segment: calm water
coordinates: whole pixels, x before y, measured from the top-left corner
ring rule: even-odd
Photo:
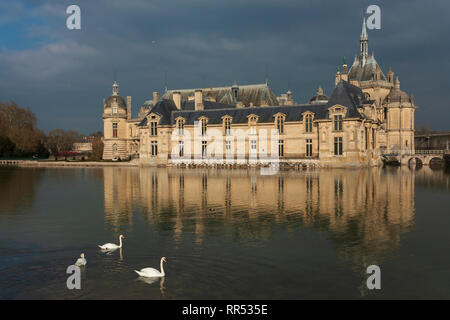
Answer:
[[[332,170],[284,172],[271,176],[263,176],[256,170],[200,170],[116,168],[56,169],[0,169],[0,299],[30,299],[234,299],[377,298],[450,298],[450,174],[443,170],[396,168],[361,170]],[[67,290],[65,269],[74,262],[82,251],[89,262],[82,272],[82,290]],[[167,257],[165,281],[148,283],[141,280],[132,270],[147,267],[158,267],[161,256]],[[366,290],[366,267],[373,263],[382,268],[382,289],[376,292]],[[120,233],[126,236],[123,250],[108,254],[101,252],[96,245],[108,242],[118,243]]]

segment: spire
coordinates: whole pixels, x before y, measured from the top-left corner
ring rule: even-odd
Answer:
[[[361,33],[360,40],[368,40],[368,37],[366,28],[366,24],[365,17],[363,17],[362,31]]]
[[[368,55],[368,37],[366,27],[366,22],[365,17],[363,17],[362,32],[361,31],[360,42],[360,56],[362,57],[363,63],[364,64],[365,64],[366,58]]]

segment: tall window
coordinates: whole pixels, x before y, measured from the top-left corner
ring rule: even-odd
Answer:
[[[178,134],[179,136],[183,136],[184,134],[184,120],[182,119],[178,119],[177,122]]]
[[[118,123],[114,123],[112,124],[113,132],[113,137],[116,138],[118,137]]]
[[[284,155],[284,140],[279,140],[278,143],[278,153],[279,157],[283,157]]]
[[[365,127],[365,150],[369,149],[368,148],[369,138],[368,129],[369,128]]]
[[[284,132],[284,117],[282,116],[277,116],[276,120],[276,124],[277,128],[279,134],[283,134]]]
[[[376,129],[372,128],[372,149],[375,149],[375,142],[376,144],[375,137],[375,130]],[[406,145],[407,147],[407,142]]]
[[[201,132],[204,137],[207,133],[207,123],[206,119],[202,119],[201,122]]]
[[[184,157],[184,141],[179,141],[179,155],[180,157]]]
[[[207,141],[202,141],[202,158],[206,158],[207,154]]]
[[[256,153],[257,147],[257,140],[252,140],[254,139],[250,140],[250,152],[255,153]]]
[[[343,142],[342,137],[335,137],[334,140],[334,155],[342,155],[343,153]]]
[[[230,135],[231,133],[231,120],[230,118],[226,118],[224,119],[225,135]]]
[[[310,133],[312,132],[312,116],[313,115],[310,114],[306,115],[305,122],[305,132]]]
[[[158,152],[158,146],[157,141],[151,141],[151,155],[153,156],[157,156]]]
[[[157,123],[156,121],[152,121],[151,123],[150,121],[150,135],[153,136],[157,136]]]
[[[306,139],[306,156],[308,157],[312,157],[312,139]]]
[[[334,130],[337,131],[342,131],[342,115],[335,115],[334,118]]]
[[[225,147],[226,153],[229,153],[227,154],[231,153],[231,142],[230,140],[226,140],[225,143]]]

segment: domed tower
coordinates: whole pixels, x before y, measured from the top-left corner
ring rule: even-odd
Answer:
[[[131,117],[131,97],[127,97],[127,102],[125,102],[124,98],[119,95],[119,85],[115,80],[112,87],[112,95],[105,100],[104,99],[103,112],[104,134],[104,144],[103,159],[109,159],[120,158],[124,159],[128,157],[127,148],[127,131],[128,121]]]
[[[413,99],[408,96],[408,94],[400,89],[400,82],[397,76],[394,85],[394,87],[387,96],[383,103],[387,137],[387,147],[390,152],[394,151],[402,154],[414,152],[414,115],[416,107]]]

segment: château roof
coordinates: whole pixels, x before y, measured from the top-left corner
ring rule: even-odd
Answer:
[[[347,112],[346,117],[359,118],[363,117],[358,110],[363,104],[372,102],[366,99],[361,89],[346,82],[341,80],[336,87],[333,92],[328,103],[318,103],[314,105],[308,104],[285,106],[245,107],[241,108],[237,108],[231,105],[221,108],[216,104],[215,107],[203,110],[178,110],[172,100],[164,99],[157,103],[149,112],[149,114],[154,112],[161,116],[160,125],[173,125],[178,117],[182,117],[186,120],[185,124],[191,125],[202,116],[208,117],[208,124],[218,124],[222,123],[224,115],[232,117],[232,123],[248,123],[248,116],[253,114],[258,116],[258,123],[273,123],[275,115],[279,113],[286,115],[285,122],[303,120],[303,113],[307,111],[314,113],[314,119],[329,119],[329,108],[337,104],[347,107]],[[145,117],[138,126],[144,126],[148,123]]]
[[[202,88],[203,97],[204,101],[209,100],[215,101],[218,103],[231,105],[233,104],[232,89],[234,87],[238,88],[238,96],[237,101],[241,102],[246,106],[250,106],[251,103],[256,106],[267,105],[278,105],[278,102],[275,96],[266,82],[265,84],[239,85],[219,87]],[[190,96],[194,95],[196,89],[183,89],[169,90],[161,97],[164,99],[172,99],[174,92],[180,92],[182,101],[188,101]]]

